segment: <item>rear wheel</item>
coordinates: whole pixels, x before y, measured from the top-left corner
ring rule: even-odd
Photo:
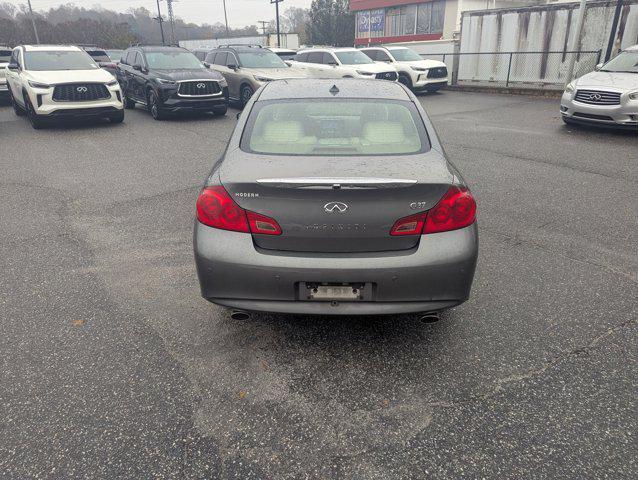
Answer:
[[[406,73],[401,73],[400,75],[399,73],[398,81],[402,84],[406,86],[407,88],[412,89],[413,87],[412,81],[409,75],[405,74]]]
[[[9,90],[10,102],[11,102],[14,112],[17,116],[23,116],[25,115],[25,111],[23,109],[17,102],[13,96],[13,95],[10,88]]]
[[[245,107],[248,102],[254,93],[254,91],[250,85],[243,85],[241,89],[241,104],[242,108]]]
[[[25,99],[26,110],[27,116],[30,122],[33,129],[39,129],[43,128],[44,124],[44,120],[39,117],[35,111],[29,98],[25,93],[24,99]]]
[[[160,106],[159,100],[156,93],[151,89],[148,94],[148,102],[149,110],[152,116],[156,120],[161,120],[165,119],[165,115]]]

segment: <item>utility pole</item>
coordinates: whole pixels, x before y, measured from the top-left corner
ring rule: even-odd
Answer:
[[[605,63],[610,59],[615,42],[616,33],[622,9],[623,4],[623,0],[617,0],[617,2],[614,14],[610,35],[604,60]]]
[[[272,4],[274,3],[276,7],[276,20],[277,40],[277,47],[281,47],[280,36],[280,28],[279,7],[279,3],[283,1],[284,0],[270,0],[271,5]]]
[[[226,35],[228,39],[230,37],[229,30],[227,14],[226,5],[226,0],[223,0],[223,5],[225,21]]]
[[[573,39],[572,44],[570,49],[572,53],[570,55],[568,66],[566,74],[566,81],[565,85],[569,84],[573,78],[575,61],[576,57],[576,51],[579,46],[586,13],[586,0],[580,0],[579,15],[578,14],[577,24]]]
[[[162,41],[162,45],[166,44],[165,43],[165,38],[164,34],[163,25],[164,20],[161,14],[160,4],[160,0],[157,0],[157,2],[158,16],[154,19],[158,21],[160,28]]]
[[[39,44],[40,42],[35,20],[32,8],[31,1],[32,0],[28,0],[28,6],[30,13],[31,20],[36,40],[36,44]]]
[[[262,34],[265,35],[266,35],[266,31],[267,27],[268,26],[270,22],[266,21],[259,21],[257,22],[261,24]]]
[[[175,30],[175,25],[173,9],[173,1],[177,1],[175,0],[166,0],[167,4],[168,12],[168,16],[171,29],[170,42],[171,46],[172,45],[176,43]]]

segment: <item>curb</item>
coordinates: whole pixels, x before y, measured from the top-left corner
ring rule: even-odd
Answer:
[[[476,92],[480,93],[501,94],[525,95],[550,98],[559,98],[562,96],[563,90],[538,89],[524,88],[493,87],[489,86],[453,85],[448,85],[445,90],[453,91]]]

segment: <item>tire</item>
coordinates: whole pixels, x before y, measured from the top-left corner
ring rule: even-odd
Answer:
[[[161,109],[159,104],[159,100],[156,93],[152,90],[149,90],[148,95],[148,108],[153,118],[158,121],[164,120],[166,117],[165,113]]]
[[[17,103],[12,94],[11,89],[9,89],[9,91],[10,101],[13,108],[14,112],[17,116],[24,116],[26,113],[22,107]]]
[[[38,130],[44,127],[44,122],[36,113],[34,109],[28,96],[26,94],[25,96],[26,114],[31,124],[32,128]]]
[[[110,123],[117,124],[119,124],[123,122],[125,116],[124,111],[122,111],[109,117],[109,119]]]
[[[135,102],[130,99],[127,95],[123,93],[123,104],[125,109],[134,109],[136,104]]]
[[[222,105],[224,106],[217,107],[212,111],[213,115],[218,116],[222,116],[226,115],[228,108],[228,106],[226,105]]]
[[[254,93],[254,91],[250,85],[248,85],[244,84],[241,88],[240,95],[240,99],[241,107],[244,108]]]
[[[412,90],[413,86],[410,76],[404,73],[400,73],[398,79],[399,83],[403,84],[404,85],[411,90]]]

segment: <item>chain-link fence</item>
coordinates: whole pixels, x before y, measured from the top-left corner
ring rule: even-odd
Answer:
[[[465,85],[494,86],[516,88],[556,89],[565,84],[571,57],[575,57],[573,77],[578,77],[594,70],[601,58],[601,50],[595,51],[555,51],[533,52],[486,52],[421,54],[422,58],[444,61],[451,73],[450,78],[452,84]]]

